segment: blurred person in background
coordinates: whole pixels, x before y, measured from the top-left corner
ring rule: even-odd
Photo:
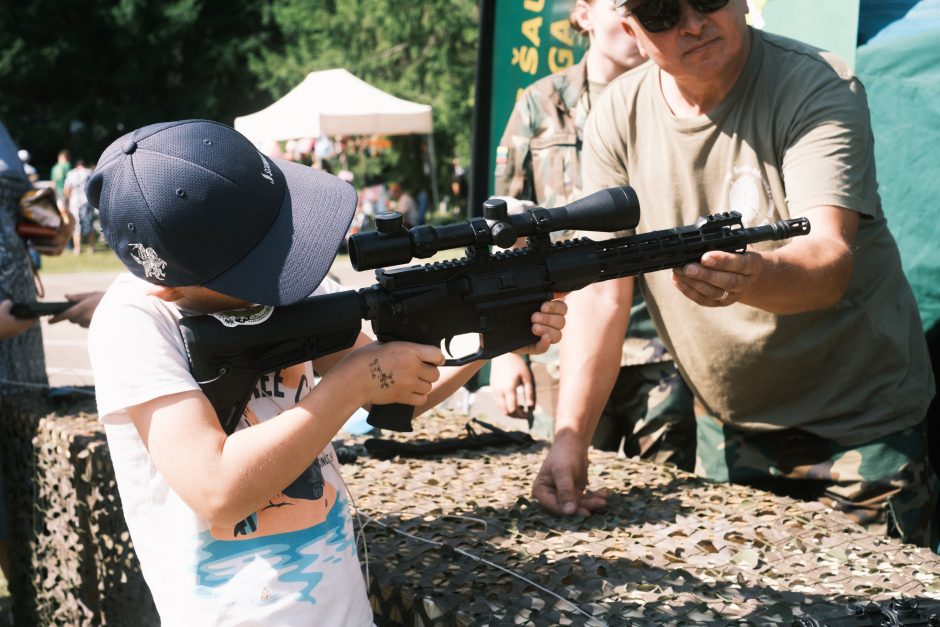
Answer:
[[[64,194],[65,180],[72,167],[70,159],[70,154],[68,150],[61,150],[58,154],[56,164],[53,165],[50,172],[50,178],[55,188],[57,198],[61,207],[66,208],[65,203]]]
[[[84,159],[78,159],[74,168],[69,171],[65,179],[63,191],[66,207],[72,215],[77,225],[73,232],[72,241],[74,255],[80,254],[83,240],[88,244],[87,249],[89,253],[94,253],[94,210],[89,206],[85,192],[85,185],[93,171],[85,166]]]

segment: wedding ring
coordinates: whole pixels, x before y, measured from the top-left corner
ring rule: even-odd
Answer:
[[[716,301],[721,302],[725,301],[729,296],[730,294],[731,293],[727,290],[723,290],[722,294],[718,297],[717,296]]]

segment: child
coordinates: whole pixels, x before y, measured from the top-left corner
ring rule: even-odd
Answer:
[[[147,581],[165,625],[370,625],[372,616],[358,562],[347,500],[330,441],[355,409],[375,403],[409,403],[424,411],[458,388],[480,365],[437,371],[444,357],[438,348],[400,342],[378,344],[361,334],[354,348],[266,375],[245,411],[238,429],[226,437],[212,408],[189,371],[177,321],[184,314],[221,312],[255,306],[251,320],[265,317],[273,306],[293,304],[312,293],[329,293],[341,288],[325,277],[355,211],[357,196],[351,186],[324,172],[261,155],[248,140],[227,126],[207,121],[184,121],[147,126],[118,139],[103,153],[88,186],[89,202],[98,207],[105,238],[131,273],[116,279],[100,303],[91,325],[90,345],[100,419],[104,422],[127,523]],[[542,339],[529,349],[542,352],[560,337],[565,305],[552,300],[533,316],[532,332]],[[314,371],[323,378],[312,388]]]

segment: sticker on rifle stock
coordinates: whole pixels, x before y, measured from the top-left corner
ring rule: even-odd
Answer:
[[[255,325],[265,322],[273,313],[275,307],[262,305],[258,305],[248,308],[215,313],[210,314],[222,323],[225,327],[234,327],[244,325]]]

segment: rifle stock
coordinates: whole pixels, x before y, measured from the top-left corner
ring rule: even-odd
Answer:
[[[744,252],[748,244],[808,234],[811,226],[806,218],[789,219],[762,226],[742,228],[740,214],[734,212],[703,217],[693,225],[602,241],[583,238],[551,244],[547,232],[529,237],[529,247],[488,254],[469,247],[465,259],[376,271],[377,284],[355,291],[311,297],[297,304],[276,309],[269,319],[253,326],[226,327],[210,314],[180,321],[192,371],[210,400],[229,434],[234,428],[260,375],[353,346],[364,318],[370,321],[379,342],[398,340],[440,346],[458,335],[478,333],[482,341],[476,353],[446,360],[447,365],[458,365],[503,354],[538,341],[531,333],[530,315],[556,292],[574,291],[596,282],[681,266],[699,260],[706,251]],[[373,406],[368,421],[372,426],[410,432],[414,408],[407,405]]]
[[[349,348],[354,344],[361,330],[361,298],[357,293],[348,291],[312,297],[293,306],[274,308],[269,317],[258,323],[232,326],[223,322],[224,317],[210,314],[184,317],[180,321],[180,327],[192,374],[212,404],[226,433],[231,434],[235,429],[246,405],[261,375]]]

